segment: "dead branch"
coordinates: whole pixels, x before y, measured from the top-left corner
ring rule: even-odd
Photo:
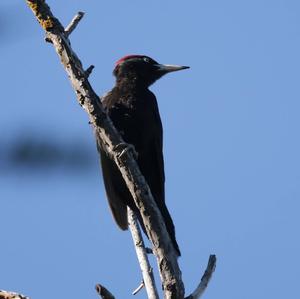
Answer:
[[[101,298],[104,299],[115,299],[115,297],[103,286],[99,284],[98,283],[95,287],[96,291]]]
[[[74,30],[82,17],[75,17],[68,28],[65,30],[57,18],[55,18],[51,12],[49,7],[44,0],[26,0],[46,34],[46,40],[52,43],[68,75],[72,85],[76,93],[78,101],[88,114],[90,122],[95,127],[95,132],[102,142],[105,150],[115,162],[119,168],[136,205],[139,209],[148,235],[153,245],[153,251],[156,256],[165,298],[180,299],[184,298],[184,287],[181,277],[181,273],[177,261],[177,257],[159,210],[156,205],[150,190],[146,182],[139,169],[130,146],[124,142],[103,109],[101,102],[89,83],[88,78],[92,68],[90,66],[87,71],[83,70],[81,62],[71,47],[68,37],[70,33]],[[211,256],[208,266],[197,288],[188,298],[199,298],[203,293],[211,277],[215,267],[216,260],[215,256]],[[114,297],[107,289],[97,284],[96,288],[99,295],[104,299],[113,299]]]
[[[28,299],[30,298],[24,295],[19,293],[6,291],[2,290],[0,290],[0,299]]]
[[[136,252],[142,272],[143,278],[143,284],[145,286],[149,299],[158,299],[159,297],[156,288],[152,269],[149,262],[147,255],[146,249],[144,243],[138,223],[134,214],[132,210],[128,206],[127,210],[128,214],[128,221],[130,229],[134,243]],[[132,293],[135,294],[140,290],[139,288]]]
[[[78,12],[71,21],[69,25],[66,27],[65,32],[65,33],[67,37],[72,33],[83,17],[84,16],[84,12]]]
[[[70,42],[61,23],[52,14],[49,7],[44,0],[26,0],[27,3],[31,9],[42,27],[46,32],[47,38],[53,45],[68,75],[72,85],[75,91],[79,102],[89,115],[90,122],[94,126],[96,133],[102,141],[106,152],[112,157],[119,168],[126,183],[140,212],[148,235],[153,245],[163,286],[165,298],[177,298],[179,299],[184,297],[184,287],[181,277],[181,273],[177,261],[177,257],[159,210],[156,205],[148,185],[141,173],[131,151],[118,150],[118,145],[124,144],[124,142],[103,109],[99,98],[93,90],[83,69],[80,61],[70,46]]]
[[[209,282],[212,277],[213,272],[215,271],[216,263],[216,256],[214,255],[210,255],[207,267],[204,274],[203,275],[199,284],[193,293],[185,298],[186,299],[199,299],[203,294],[207,287]]]
[[[132,292],[132,295],[136,295],[139,291],[143,289],[145,285],[143,280],[140,285]]]

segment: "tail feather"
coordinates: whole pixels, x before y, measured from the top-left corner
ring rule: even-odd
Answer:
[[[163,201],[163,205],[160,209],[162,215],[168,232],[174,248],[178,255],[179,256],[181,256],[181,252],[180,251],[179,246],[176,239],[174,223],[173,222],[169,212],[164,202]]]
[[[172,243],[173,247],[175,250],[177,254],[177,256],[181,256],[181,254],[178,243],[177,242],[175,234],[175,228],[172,219],[166,206],[164,204],[164,208],[160,210],[165,223],[166,228]],[[149,240],[149,237],[147,233],[144,225],[143,220],[138,209],[136,208],[135,207],[134,211],[138,219],[143,231],[148,238]]]

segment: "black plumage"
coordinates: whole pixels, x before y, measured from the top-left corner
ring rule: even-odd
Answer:
[[[136,152],[138,153],[137,162],[151,190],[153,196],[165,222],[166,227],[172,241],[174,248],[179,256],[180,252],[175,236],[175,230],[173,222],[165,203],[165,192],[164,185],[165,181],[163,153],[163,131],[157,103],[155,95],[148,88],[149,86],[166,73],[187,68],[183,66],[165,65],[159,64],[149,57],[140,55],[130,55],[123,58],[118,61],[114,70],[114,74],[116,77],[116,86],[102,98],[102,103],[107,112],[114,124],[121,134],[125,142],[134,145]],[[101,148],[100,140],[97,141],[99,151],[101,156],[101,161],[104,183],[110,207],[115,220],[119,227],[124,230],[128,229],[127,214],[127,205],[131,208],[137,216],[145,233],[143,222],[140,214],[116,164],[106,154]]]

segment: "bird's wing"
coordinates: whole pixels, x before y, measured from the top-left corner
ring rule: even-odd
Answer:
[[[153,157],[153,169],[155,172],[155,176],[157,179],[157,183],[158,183],[157,187],[157,191],[161,200],[165,201],[165,183],[164,162],[163,154],[162,135],[162,130],[160,131],[159,129],[160,133],[158,137],[153,141],[151,149]]]
[[[115,164],[107,155],[101,148],[99,142],[97,142],[98,151],[99,151],[101,159],[102,171],[105,188],[108,201],[110,209],[117,224],[122,230],[126,230],[128,228],[127,211],[127,207],[120,195],[122,194],[122,187],[124,183],[122,178],[119,170]],[[124,190],[125,193],[129,191]]]
[[[115,162],[111,160],[102,148],[101,140],[96,134],[97,144],[97,148],[100,155],[102,172],[104,184],[109,206],[112,213],[114,219],[119,227],[123,230],[129,229],[128,228],[127,211],[127,207],[125,202],[121,195],[128,193],[127,187],[124,192],[124,182],[121,174],[118,168],[115,164]],[[112,91],[109,92],[100,98],[103,105],[104,109],[107,109],[114,104],[111,97]]]
[[[152,164],[153,178],[155,178],[156,188],[152,192],[157,194],[158,198],[163,201],[165,200],[165,176],[164,169],[163,146],[163,131],[162,124],[158,108],[157,102],[154,95],[152,116],[154,120],[153,122],[154,126],[152,127],[153,133],[153,139],[150,145],[148,156],[152,157]]]

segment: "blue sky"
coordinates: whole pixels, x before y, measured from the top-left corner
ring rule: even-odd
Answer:
[[[96,67],[90,79],[95,90],[100,94],[110,89],[115,82],[111,74],[116,60],[127,54],[147,54],[162,63],[190,65],[191,69],[166,76],[151,88],[157,96],[164,127],[167,202],[176,225],[177,237],[182,253],[180,262],[187,295],[195,288],[205,268],[209,254],[214,253],[218,256],[217,270],[204,298],[258,299],[263,298],[299,298],[298,279],[300,275],[299,242],[300,148],[299,136],[300,80],[300,2],[290,0],[254,1],[136,1],[79,1],[75,0],[55,1],[47,1],[56,16],[66,25],[77,11],[85,11],[86,15],[71,37],[73,47],[86,67],[93,63]],[[76,101],[74,93],[52,47],[43,41],[43,33],[24,1],[2,0],[0,5],[1,103],[0,118],[1,148],[5,148],[21,136],[32,134],[41,140],[51,139],[62,145],[78,142],[86,145],[95,161],[92,167],[83,171],[75,171],[58,167],[48,172],[32,168],[0,170],[0,202],[1,206],[0,231],[4,246],[0,248],[1,288],[23,292],[33,298],[52,298],[54,292],[60,297],[95,298],[94,285],[98,282],[103,283],[119,298],[126,296],[139,284],[141,277],[129,233],[119,231],[113,222],[105,199],[93,136],[87,117]],[[142,292],[138,298],[146,296]]]

